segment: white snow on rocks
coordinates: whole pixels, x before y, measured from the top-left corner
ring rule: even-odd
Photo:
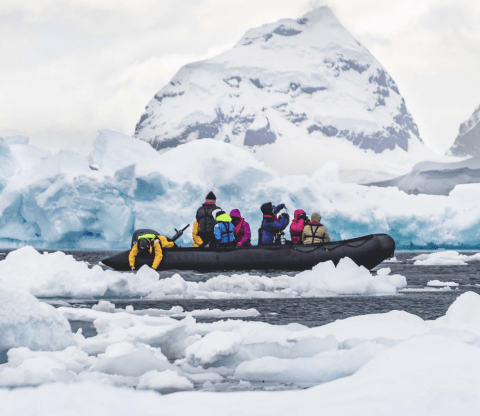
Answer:
[[[456,414],[475,415],[480,405],[478,390],[480,383],[480,295],[468,291],[458,297],[444,316],[432,321],[425,321],[414,315],[399,311],[353,317],[315,328],[309,328],[296,324],[276,326],[260,322],[228,321],[198,324],[191,316],[179,321],[166,317],[137,316],[113,311],[93,311],[103,315],[93,322],[99,335],[86,339],[79,333],[75,336],[76,344],[61,351],[33,351],[25,347],[13,348],[8,351],[8,363],[0,365],[0,386],[5,387],[40,386],[18,390],[0,389],[3,415],[21,416],[31,414],[33,407],[38,414],[68,413],[74,415],[94,414],[111,415],[151,414],[202,415],[227,415],[233,412],[252,415],[317,414],[319,402],[324,413],[333,414],[405,415]],[[305,390],[274,392],[199,393],[190,391],[194,386],[213,391],[225,391],[226,386],[237,386],[239,390],[293,385],[303,387],[316,386]],[[183,390],[185,392],[164,396],[138,391],[146,389],[166,393]]]
[[[475,254],[471,255],[467,255],[461,254],[455,251],[441,251],[439,252],[424,254],[422,254],[414,257],[410,260],[415,260],[414,265],[429,266],[448,266],[467,265],[468,262],[473,261],[480,261],[480,253]]]
[[[364,295],[393,294],[407,285],[405,277],[398,275],[390,275],[390,269],[380,269],[375,277],[366,268],[357,266],[350,258],[343,258],[335,268],[332,262],[320,263],[311,270],[298,273],[294,276],[283,275],[274,277],[258,276],[246,273],[229,276],[223,275],[216,276],[204,282],[193,282],[184,280],[179,273],[159,281],[159,274],[154,270],[144,265],[137,273],[122,273],[103,269],[99,266],[90,267],[84,262],[75,260],[72,256],[59,252],[41,254],[31,247],[25,247],[9,253],[5,259],[0,262],[0,283],[29,291],[37,297],[73,297],[77,298],[108,297],[145,297],[149,299],[218,298],[317,297],[360,294]],[[108,310],[111,306],[106,304],[100,307]],[[159,312],[164,316],[173,315],[163,312]]]
[[[395,82],[377,59],[344,28],[328,7],[321,7],[306,14],[298,20],[286,19],[249,30],[234,48],[207,60],[186,65],[150,101],[136,128],[136,136],[150,142],[152,146],[160,151],[198,139],[213,138],[246,149],[251,149],[256,158],[283,173],[296,174],[313,174],[318,167],[318,157],[339,163],[342,176],[354,182],[381,177],[387,178],[394,171],[402,171],[423,157],[436,157],[421,143],[417,127]]]
[[[73,344],[74,340],[68,321],[60,312],[50,305],[39,302],[36,298],[26,291],[13,288],[0,283],[0,352],[16,347],[27,347],[33,350],[61,350]]]

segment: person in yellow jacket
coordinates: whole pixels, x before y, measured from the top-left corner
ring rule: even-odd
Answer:
[[[149,252],[151,254],[154,249],[155,256],[151,267],[156,270],[160,264],[163,258],[163,253],[162,248],[170,248],[174,247],[174,242],[168,241],[166,237],[160,235],[150,234],[144,234],[139,236],[138,237],[138,241],[133,246],[130,252],[129,257],[129,263],[132,270],[135,270],[135,260],[139,252],[145,253]]]
[[[203,242],[202,238],[198,235],[199,229],[199,225],[198,221],[195,221],[192,232],[193,243],[193,247],[201,247],[203,244]]]

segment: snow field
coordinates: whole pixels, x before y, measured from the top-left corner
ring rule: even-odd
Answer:
[[[456,245],[462,244],[478,246],[480,217],[476,202],[480,196],[480,184],[459,185],[447,196],[425,195],[408,195],[395,188],[380,188],[340,182],[338,164],[321,161],[313,175],[281,175],[257,160],[250,152],[230,144],[208,139],[194,141],[160,154],[145,147],[146,143],[118,133],[103,130],[96,140],[90,163],[98,167],[97,171],[89,169],[87,160],[71,152],[62,152],[54,156],[26,144],[4,144],[2,155],[12,162],[8,175],[3,177],[4,186],[0,198],[0,241],[4,247],[18,247],[29,243],[37,247],[60,248],[128,248],[132,232],[140,228],[152,228],[167,236],[173,235],[174,228],[193,223],[196,210],[211,189],[215,192],[219,206],[228,211],[237,207],[251,226],[253,243],[258,239],[256,231],[261,221],[260,205],[265,202],[285,203],[291,212],[302,207],[309,215],[318,210],[332,238],[336,240],[383,232],[390,234],[399,246],[424,245],[430,243]],[[182,237],[181,244],[192,245],[191,228]]]
[[[3,404],[2,414],[19,416],[30,414],[33,405],[38,414],[60,415],[69,409],[69,414],[129,415],[133,414],[224,415],[238,413],[253,415],[318,414],[320,405],[323,412],[335,415],[359,414],[380,415],[445,415],[457,412],[468,415],[476,414],[480,401],[478,390],[480,383],[480,295],[469,291],[458,297],[444,316],[433,321],[425,321],[418,317],[401,311],[352,317],[315,328],[307,328],[298,324],[275,326],[264,323],[227,320],[200,325],[190,316],[179,321],[168,317],[139,316],[129,313],[95,310],[99,317],[93,322],[99,335],[86,339],[79,332],[75,336],[75,344],[61,351],[33,351],[25,346],[8,350],[8,363],[0,366],[1,387],[40,386],[15,390],[0,389],[0,399]],[[224,393],[187,392],[161,396],[131,389],[165,392],[188,390],[203,384],[206,389],[223,391],[226,381],[242,390],[246,387],[282,385],[317,386],[300,391]],[[62,308],[57,312],[65,314],[68,308]]]
[[[72,256],[59,252],[41,254],[31,247],[27,246],[9,253],[4,260],[0,262],[0,283],[8,286],[26,290],[38,297],[73,297],[77,298],[110,297],[145,297],[149,299],[239,298],[318,297],[342,295],[359,295],[393,294],[407,285],[405,277],[398,275],[390,275],[390,269],[380,269],[376,275],[372,275],[366,268],[357,266],[350,258],[343,258],[336,268],[332,262],[320,263],[311,270],[298,273],[295,277],[285,275],[273,277],[251,275],[247,273],[230,276],[218,275],[204,282],[193,282],[184,280],[179,273],[159,281],[159,274],[154,270],[146,266],[133,273],[122,273],[110,270],[104,270],[98,265],[89,268],[86,262],[75,260]],[[160,313],[168,315],[165,311]]]

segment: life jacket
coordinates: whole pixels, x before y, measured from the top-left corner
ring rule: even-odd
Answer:
[[[199,230],[198,234],[202,237],[204,235],[213,234],[216,222],[213,216],[213,211],[219,209],[214,203],[206,202],[197,210],[196,219],[199,224]]]
[[[319,241],[321,242],[325,242],[325,234],[321,234],[319,233],[317,234],[318,229],[324,226],[320,223],[315,223],[311,222],[307,225],[311,227],[312,235],[307,237],[312,238],[312,243],[315,243],[315,239],[321,240]]]

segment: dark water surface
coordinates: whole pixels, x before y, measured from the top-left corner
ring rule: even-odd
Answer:
[[[434,319],[445,314],[448,308],[459,295],[467,291],[474,291],[480,294],[480,261],[471,262],[464,266],[414,266],[412,259],[420,252],[396,252],[395,256],[399,263],[383,263],[375,269],[389,267],[392,274],[400,274],[406,277],[409,291],[387,296],[342,296],[322,298],[274,299],[237,299],[151,300],[111,299],[116,306],[122,308],[132,304],[135,309],[157,308],[166,309],[179,305],[187,311],[218,308],[222,310],[255,308],[261,316],[250,318],[240,318],[245,320],[260,321],[276,324],[300,323],[310,327],[319,326],[336,320],[358,315],[387,312],[393,310],[403,310],[417,315],[424,319]],[[235,273],[229,272],[200,273],[191,271],[167,271],[160,274],[161,278],[169,277],[178,272],[186,281],[204,281],[219,274],[230,275]],[[72,255],[78,260],[83,260],[96,265],[100,260],[117,253],[109,251],[72,251],[67,253]],[[459,283],[459,287],[449,290],[432,290],[426,286],[430,280]],[[273,276],[283,274],[294,275],[298,272],[276,271],[272,272],[258,271],[251,271],[250,274]],[[97,300],[73,302],[73,306],[90,306],[97,303]],[[212,322],[215,318],[196,318],[202,322]],[[465,252],[464,254],[472,255],[476,252]]]

